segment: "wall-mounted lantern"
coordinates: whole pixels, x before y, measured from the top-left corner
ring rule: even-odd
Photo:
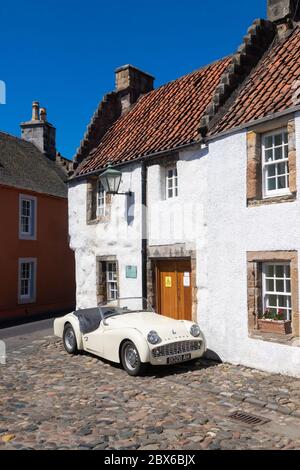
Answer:
[[[120,193],[119,191],[120,183],[121,185],[122,174],[121,172],[113,168],[112,165],[108,165],[108,167],[106,171],[100,175],[100,180],[106,193],[108,194],[119,195],[124,195],[131,196],[133,192],[129,191],[124,193]]]

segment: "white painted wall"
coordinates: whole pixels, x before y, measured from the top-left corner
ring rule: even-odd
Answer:
[[[208,150],[202,150],[198,147],[191,151],[180,152],[178,164],[179,196],[176,200],[165,200],[164,169],[159,165],[151,165],[148,170],[148,208],[149,246],[170,245],[176,243],[186,243],[186,249],[195,249],[197,254],[198,320],[206,336],[209,349],[218,354],[223,361],[238,363],[268,371],[300,376],[300,348],[251,339],[248,336],[247,293],[247,251],[300,250],[300,202],[246,208],[246,171],[247,159],[246,132],[242,131],[210,142]],[[129,225],[126,215],[126,196],[114,196],[110,224],[86,225],[86,182],[81,182],[71,185],[69,192],[70,228],[71,246],[76,252],[77,308],[94,306],[96,302],[96,256],[116,255],[119,263],[120,296],[141,296],[141,249],[140,232],[141,174],[140,168],[137,164],[124,166],[123,191],[130,189],[135,193],[134,219]],[[298,184],[300,189],[300,113],[296,117]],[[138,280],[125,279],[125,265],[138,265]]]
[[[299,199],[295,202],[246,208],[246,168],[247,160],[246,131],[210,143],[208,165],[208,198],[205,212],[208,226],[207,241],[207,250],[199,255],[198,270],[199,278],[206,287],[208,296],[200,308],[199,319],[207,337],[209,348],[218,353],[222,360],[245,365],[273,372],[300,376],[300,347],[282,345],[249,338],[247,316],[247,266],[246,255],[247,251],[300,250],[300,204]],[[297,187],[300,188],[300,115],[296,119],[297,149]],[[201,305],[201,296],[199,292],[199,301]]]
[[[199,149],[181,152],[177,163],[178,181],[178,198],[166,199],[165,182],[166,169],[158,164],[148,167],[148,192],[147,196],[148,208],[149,246],[164,245],[169,245],[177,243],[187,243],[187,248],[196,249],[196,245],[203,244],[205,239],[204,203],[207,192],[207,151]]]
[[[140,196],[141,176],[140,167],[136,165],[128,165],[123,171],[123,177],[120,192],[124,192],[130,190],[134,192],[134,201],[129,211],[127,204],[130,200],[124,195],[112,196],[111,219],[109,223],[100,223],[88,226],[86,222],[87,186],[86,180],[71,184],[69,188],[69,220],[70,246],[75,251],[76,263],[77,308],[86,308],[95,306],[97,301],[96,278],[96,256],[116,256],[119,267],[119,293],[120,297],[141,296],[141,260],[140,207],[141,201]],[[125,273],[127,265],[137,265],[137,279],[127,279]]]

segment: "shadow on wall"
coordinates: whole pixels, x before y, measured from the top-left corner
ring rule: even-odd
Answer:
[[[127,196],[125,208],[126,214],[125,212],[125,216],[127,223],[127,225],[132,225],[134,221],[135,215],[134,217],[135,207],[135,194],[133,193],[132,192],[130,196]]]

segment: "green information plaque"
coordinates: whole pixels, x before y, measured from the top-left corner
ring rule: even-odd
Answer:
[[[137,266],[126,266],[126,278],[136,279],[137,277]]]

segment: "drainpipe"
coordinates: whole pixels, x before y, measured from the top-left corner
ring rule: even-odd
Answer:
[[[141,230],[141,251],[142,273],[142,297],[147,299],[147,252],[148,232],[147,209],[147,167],[145,162],[141,162],[141,201],[142,207],[141,211],[142,211],[141,215],[142,219]]]

